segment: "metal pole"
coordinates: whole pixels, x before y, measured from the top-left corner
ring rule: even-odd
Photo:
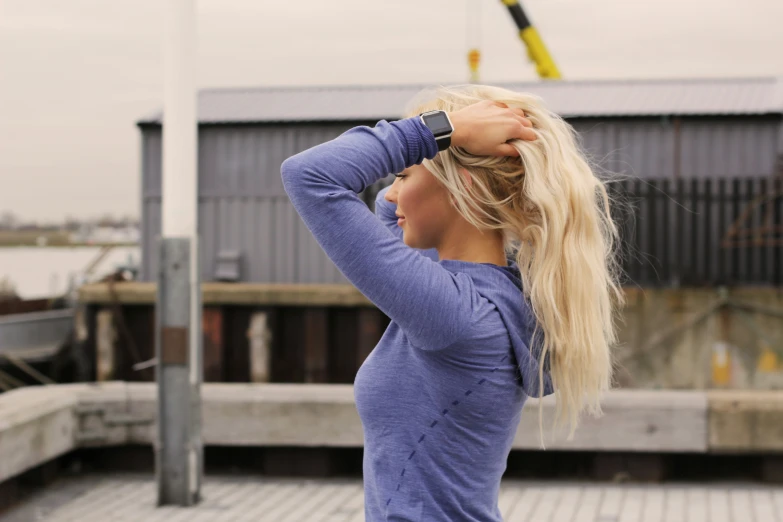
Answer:
[[[156,339],[158,406],[158,431],[155,450],[159,505],[171,504],[188,506],[199,502],[203,468],[203,448],[201,440],[201,411],[200,388],[202,372],[201,343],[201,308],[197,224],[197,137],[195,71],[196,39],[195,0],[167,0],[164,42],[164,83],[162,237],[158,244],[159,264],[156,317]]]

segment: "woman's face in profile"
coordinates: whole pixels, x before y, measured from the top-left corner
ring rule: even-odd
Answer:
[[[450,203],[448,190],[422,165],[414,165],[399,173],[391,187],[385,195],[385,200],[397,204],[397,215],[405,217],[400,224],[403,233],[403,242],[410,247],[421,249],[437,248],[440,244],[444,233],[457,214],[456,210]]]

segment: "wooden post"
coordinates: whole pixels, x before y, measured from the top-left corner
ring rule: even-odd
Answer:
[[[324,306],[304,309],[303,322],[304,366],[304,383],[329,383],[328,368],[328,325],[327,317],[328,311]]]
[[[105,308],[98,311],[96,315],[96,381],[103,381],[113,380],[116,376],[117,364],[116,350],[118,335],[114,322],[112,310]]]
[[[375,308],[360,307],[357,313],[357,327],[358,331],[357,348],[357,369],[363,362],[376,345],[382,336],[382,324],[381,326],[382,312]]]
[[[205,307],[203,311],[202,322],[203,337],[204,342],[203,347],[203,376],[204,382],[220,382],[224,381],[224,358],[223,323],[223,312],[221,308],[217,307]]]
[[[249,342],[249,354],[250,376],[251,382],[270,382],[270,359],[272,334],[268,324],[268,314],[265,312],[259,312],[251,315],[247,335]]]

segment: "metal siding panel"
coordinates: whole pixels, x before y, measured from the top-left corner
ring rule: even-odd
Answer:
[[[142,194],[160,196],[162,193],[162,132],[158,130],[151,130],[149,129],[144,131],[147,154],[144,166],[144,170],[146,174],[146,184],[143,185],[143,190]]]
[[[149,196],[145,198],[143,210],[142,225],[143,229],[142,236],[142,265],[140,279],[144,281],[152,281],[156,279],[157,264],[157,242],[161,232],[161,201],[159,197]]]
[[[226,163],[228,167],[225,173],[225,177],[222,184],[223,193],[227,196],[235,196],[240,194],[242,189],[242,180],[246,164],[248,159],[243,153],[243,135],[247,133],[240,129],[232,129],[226,137],[226,148],[225,153],[228,155]]]
[[[240,272],[242,281],[253,281],[254,275],[257,278],[253,272],[256,268],[256,264],[253,260],[253,254],[256,250],[257,232],[259,225],[255,219],[254,212],[254,208],[259,205],[259,199],[249,198],[240,198],[237,203],[240,223],[242,223],[243,232],[238,247],[240,254]]]
[[[778,124],[774,120],[762,121],[751,119],[723,119],[715,121],[684,119],[681,130],[682,142],[682,159],[681,172],[683,177],[713,178],[740,177],[753,177],[773,174],[776,151],[775,144]]]
[[[142,178],[141,197],[142,201],[141,232],[141,264],[139,278],[145,281],[151,281],[156,279],[157,262],[157,239],[161,232],[161,205],[162,183],[162,131],[158,129],[143,129],[142,134]]]
[[[216,238],[216,251],[224,250],[226,248],[229,235],[229,214],[225,198],[217,197],[215,199],[217,218],[217,226],[218,234]]]
[[[675,130],[671,121],[666,125],[659,124],[651,128],[649,139],[650,143],[654,143],[654,152],[650,160],[650,167],[647,171],[647,175],[651,177],[668,177],[674,175],[675,152]]]
[[[276,240],[273,247],[274,253],[274,282],[283,283],[291,283],[295,282],[294,275],[295,270],[293,261],[295,256],[295,249],[294,218],[296,213],[294,208],[288,200],[276,200],[274,204],[274,219],[276,230]]]
[[[217,250],[217,226],[219,222],[216,211],[216,198],[200,197],[199,210],[200,270],[203,281],[213,281],[215,270],[215,258]]]
[[[297,250],[299,254],[294,261],[296,265],[298,277],[296,282],[303,283],[314,283],[319,282],[318,264],[322,262],[319,250],[322,250],[300,218],[297,221]],[[316,243],[315,247],[312,242]]]
[[[149,198],[143,196],[142,201],[141,230],[140,245],[141,249],[140,256],[140,268],[139,279],[143,281],[149,281],[152,268],[150,261],[152,242],[150,230],[151,224],[152,203]]]
[[[247,194],[247,179],[252,169],[252,164],[253,156],[250,152],[250,147],[247,143],[251,129],[235,129],[231,143],[230,153],[235,161],[234,166],[234,170],[230,178],[230,182],[227,188],[230,196],[239,196]]]
[[[282,156],[289,152],[288,147],[286,147],[286,138],[288,131],[284,126],[278,130],[274,129],[264,129],[263,138],[263,149],[264,155],[261,159],[260,164],[263,172],[269,174],[264,176],[263,175],[261,188],[265,194],[272,196],[286,196],[282,182],[280,168],[283,160]]]
[[[218,165],[220,158],[217,149],[217,140],[222,131],[221,129],[209,129],[199,128],[198,153],[198,171],[199,195],[206,196],[214,195],[215,191],[215,185],[219,178]]]
[[[679,138],[680,142],[680,161],[679,170],[681,178],[689,178],[697,174],[693,170],[695,165],[700,163],[695,157],[697,152],[694,143],[695,139],[698,134],[693,128],[693,124],[686,125],[684,121],[681,125]]]
[[[229,206],[232,226],[229,247],[230,250],[242,251],[247,240],[247,231],[253,224],[242,219],[242,208],[244,204],[244,198],[229,198]]]
[[[291,155],[336,137],[352,126],[345,124],[308,124],[259,127],[209,128],[200,130],[199,173],[201,198],[199,215],[202,246],[202,273],[206,281],[213,279],[216,255],[219,249],[240,249],[243,259],[243,280],[261,282],[349,283],[322,250],[296,213],[282,187],[280,164]],[[780,119],[769,118],[761,122],[759,118],[714,120],[682,119],[681,173],[684,178],[741,174],[755,176],[771,172],[780,131]],[[643,178],[667,176],[673,174],[674,126],[661,120],[609,119],[604,121],[578,119],[572,123],[580,135],[585,148],[602,167],[614,172],[630,172]],[[142,277],[152,281],[156,264],[152,248],[160,229],[160,199],[149,194],[160,191],[161,132],[145,131],[143,143],[143,178]]]
[[[274,281],[274,260],[276,223],[274,217],[275,198],[265,198],[258,201],[256,213],[258,226],[258,233],[255,234],[256,240],[253,258],[253,262],[256,267],[257,281],[270,282]]]
[[[565,116],[636,116],[670,114],[759,114],[783,112],[783,84],[779,78],[759,78],[573,81],[510,83],[494,84],[514,91],[530,93],[541,97],[552,110]],[[240,122],[354,121],[401,117],[410,103],[424,89],[430,90],[434,84],[417,85],[273,87],[246,89],[216,89],[200,91],[198,99],[198,117],[201,122],[221,123]],[[160,121],[155,116],[150,121]]]
[[[147,131],[141,131],[141,142],[140,153],[141,157],[140,161],[141,187],[140,193],[142,198],[142,205],[144,196],[149,190],[151,173],[149,168],[151,151],[150,150],[150,143],[151,138]]]
[[[267,146],[268,156],[266,160],[267,171],[271,174],[265,179],[268,189],[268,193],[274,196],[287,200],[288,198],[282,183],[281,174],[281,165],[287,158],[301,151],[297,145],[297,136],[299,132],[304,132],[304,129],[297,131],[294,126],[284,125],[279,132],[270,129],[267,135],[268,147]]]
[[[248,156],[248,175],[245,181],[246,185],[245,189],[247,195],[261,195],[265,193],[272,177],[274,173],[272,168],[264,168],[265,159],[269,154],[269,145],[268,141],[272,134],[269,129],[256,128],[248,129],[248,139],[247,148],[245,152]]]
[[[227,189],[230,185],[229,179],[233,168],[233,164],[235,160],[230,151],[230,147],[232,139],[232,133],[233,129],[229,127],[225,129],[217,135],[216,146],[216,155],[218,159],[216,177],[214,184],[215,195],[219,197],[224,196],[231,191]]]
[[[146,193],[152,195],[162,195],[162,171],[163,167],[162,162],[162,131],[150,131],[148,146],[150,153],[148,157],[148,162],[149,182]]]
[[[758,163],[754,167],[758,175],[772,175],[775,171],[775,166],[778,156],[783,154],[783,149],[779,148],[778,142],[782,119],[777,121],[772,120],[763,122],[756,124],[749,123],[751,130],[756,134],[753,138],[758,144],[759,149],[761,153],[755,158]]]

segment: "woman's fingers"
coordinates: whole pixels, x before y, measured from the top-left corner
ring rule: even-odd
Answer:
[[[496,152],[495,156],[511,156],[516,157],[520,156],[518,150],[513,146],[509,144],[503,144],[498,146]]]
[[[516,119],[521,123],[523,127],[519,133],[519,138],[528,141],[534,141],[537,137],[535,131],[532,130],[533,126],[532,121],[528,119],[525,115],[524,110],[517,108],[513,108],[515,109],[510,109],[513,113]]]
[[[515,133],[512,139],[521,139],[527,141],[533,141],[537,139],[536,132],[533,130],[532,125],[526,118],[517,116],[516,119],[520,126],[516,128]]]
[[[535,131],[532,127],[523,126],[519,138],[526,141],[534,141],[537,139],[537,135]]]

